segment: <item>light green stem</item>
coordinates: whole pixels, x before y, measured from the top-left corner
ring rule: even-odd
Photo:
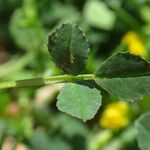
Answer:
[[[17,87],[35,86],[47,85],[50,84],[54,83],[69,82],[74,82],[80,80],[93,80],[94,78],[94,74],[83,74],[81,75],[74,76],[72,75],[67,75],[53,76],[45,78],[38,78],[28,79],[22,80],[12,81],[4,82],[0,82],[0,89],[12,88]]]
[[[14,74],[13,73],[18,71],[28,64],[30,61],[34,59],[34,56],[32,51],[29,52],[20,58],[19,59],[15,58],[11,58],[13,59],[11,60],[5,64],[0,66],[0,78],[4,78],[4,77],[6,78],[10,76],[10,74]]]

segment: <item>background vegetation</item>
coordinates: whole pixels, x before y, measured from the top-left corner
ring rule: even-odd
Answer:
[[[48,36],[63,23],[77,22],[84,32],[90,44],[91,49],[87,67],[84,73],[93,73],[98,66],[112,54],[119,51],[128,51],[133,54],[143,56],[146,60],[150,60],[150,0],[54,0],[0,0],[0,81],[15,80],[27,78],[56,75],[63,74],[55,65],[50,58],[47,47],[48,40]],[[108,94],[106,91],[102,91],[103,99],[103,104],[95,118],[85,123],[77,119],[58,111],[56,107],[56,96],[64,84],[56,84],[48,86],[40,87],[17,88],[0,91],[0,146],[2,150],[13,150],[11,149],[22,150],[28,149],[35,150],[111,150],[139,149],[135,137],[136,133],[135,129],[134,122],[142,113],[150,111],[150,96],[147,96],[142,100],[135,103],[125,102]],[[89,86],[91,85],[89,81]]]

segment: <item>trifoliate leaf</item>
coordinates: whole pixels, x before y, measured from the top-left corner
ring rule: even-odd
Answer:
[[[149,150],[150,148],[150,113],[145,113],[147,114],[143,114],[136,122],[137,138],[138,144],[141,150]]]
[[[60,111],[65,112],[73,116],[83,120],[84,121],[88,120],[93,118],[99,108],[101,104],[101,98],[100,91],[94,88],[92,89],[82,85],[80,85],[73,83],[69,83],[65,85],[65,86],[61,91],[58,96],[57,106]]]
[[[56,65],[60,68],[66,73],[73,74],[77,74],[83,71],[85,67],[88,58],[88,54],[90,50],[89,47],[89,45],[83,33],[79,27],[75,24],[63,24],[60,28],[56,30],[53,34],[49,36],[48,48],[51,56]]]
[[[132,101],[138,99],[142,99],[144,95],[150,93],[150,63],[149,63],[140,57],[135,55],[132,55],[128,53],[117,53],[104,62],[101,66],[95,73],[95,80],[97,84],[106,90],[111,94],[115,95],[122,99],[126,100],[130,100]]]

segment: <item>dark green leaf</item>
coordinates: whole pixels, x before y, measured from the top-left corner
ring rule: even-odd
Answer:
[[[56,30],[53,34],[49,36],[48,48],[51,56],[53,60],[59,68],[61,68],[65,73],[76,74],[77,74],[83,71],[85,67],[88,58],[88,54],[90,50],[89,47],[88,43],[83,33],[78,26],[79,25],[73,24],[63,24],[60,28]]]
[[[128,53],[117,53],[104,62],[101,66],[95,73],[96,79],[96,83],[106,90],[111,94],[115,95],[122,99],[127,100],[131,100],[142,99],[144,95],[150,93],[150,63],[149,63],[140,57],[135,55],[132,55]]]
[[[138,144],[141,150],[150,150],[150,113],[145,113],[147,114],[143,114],[136,122],[137,136],[137,138]]]
[[[81,119],[85,121],[93,118],[99,108],[101,104],[101,98],[100,91],[94,88],[95,89],[91,89],[85,86],[76,84],[74,83],[69,83],[65,85],[65,86],[61,91],[58,96],[57,106],[59,110],[67,113],[71,115]]]

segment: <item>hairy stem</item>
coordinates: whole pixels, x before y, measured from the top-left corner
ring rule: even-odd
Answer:
[[[94,74],[84,74],[75,76],[71,75],[67,75],[53,76],[45,78],[38,78],[28,79],[22,80],[12,81],[4,82],[0,82],[0,89],[12,88],[17,87],[22,87],[33,86],[37,86],[46,85],[54,83],[69,82],[74,82],[80,80],[93,80],[94,78]]]

